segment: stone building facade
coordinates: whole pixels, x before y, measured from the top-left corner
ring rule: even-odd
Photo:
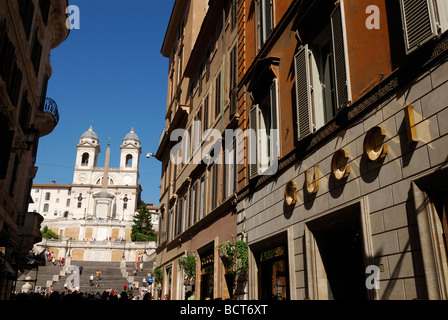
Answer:
[[[190,90],[178,90],[180,107],[172,109],[169,97],[166,128],[161,138],[157,158],[162,161],[161,232],[167,232],[158,247],[158,265],[164,269],[164,293],[171,293],[171,299],[182,299],[182,275],[174,276],[178,257],[194,254],[198,264],[214,271],[214,284],[196,286],[196,299],[205,298],[204,289],[214,293],[213,298],[228,298],[230,290],[221,277],[225,272],[216,246],[222,241],[244,241],[248,246],[248,274],[240,279],[245,287],[232,298],[269,300],[274,299],[304,300],[351,299],[403,300],[447,298],[447,250],[446,183],[448,150],[444,145],[447,141],[447,45],[448,11],[444,1],[373,1],[342,0],[334,2],[306,0],[258,0],[222,1],[210,1],[198,37],[197,28],[185,28],[183,35],[195,39],[197,43],[187,60],[185,74],[191,82]],[[180,138],[169,140],[175,128],[187,128],[192,118],[203,119],[195,110],[202,105],[194,97],[198,83],[194,72],[203,70],[196,51],[208,52],[201,35],[213,30],[210,18],[219,26],[215,7],[230,8],[235,12],[237,35],[227,37],[233,20],[223,12],[224,31],[218,39],[237,43],[236,56],[225,49],[221,51],[230,59],[236,57],[237,70],[226,72],[237,75],[229,102],[233,109],[226,120],[225,108],[220,109],[223,116],[218,127],[213,121],[197,131],[203,134],[208,128],[236,129],[254,134],[243,134],[235,141],[234,148],[244,161],[235,167],[234,198],[226,198],[230,166],[202,164],[190,167],[191,171],[173,165],[168,157]],[[195,182],[203,172],[211,174],[203,200],[210,201],[222,210],[205,210],[203,219],[184,228],[182,214],[195,212],[196,203],[188,200],[196,195]],[[168,31],[178,25],[173,19],[182,9],[176,0]],[[202,282],[204,274],[199,265],[196,270],[196,282]],[[206,104],[208,114],[214,114],[214,104]],[[234,237],[233,218],[236,213],[236,232]],[[213,188],[215,176],[219,181],[217,190]],[[171,58],[171,49],[162,53]],[[222,65],[233,65],[224,59]],[[192,14],[190,6],[184,13]]]
[[[235,182],[236,166],[206,165],[199,160],[205,152],[212,157],[219,157],[218,153],[212,156],[214,145],[220,151],[225,129],[236,126],[235,100],[237,38],[236,1],[176,1],[162,48],[162,54],[171,60],[168,81],[168,98],[166,120],[166,126],[162,135],[156,157],[162,162],[160,241],[157,251],[157,266],[163,269],[164,279],[162,294],[169,294],[172,299],[183,300],[189,290],[199,300],[231,297],[233,293],[226,279],[226,270],[219,256],[217,249],[220,243],[228,241],[234,242],[236,238],[236,186]],[[194,285],[185,285],[189,280],[185,278],[185,271],[179,268],[179,258],[192,255],[196,258],[196,274]],[[173,146],[180,140],[171,138],[181,128],[182,150],[178,153],[172,154]],[[233,143],[228,154],[235,156]],[[207,129],[214,129],[216,134],[207,133]],[[179,157],[180,161],[173,161],[173,155]]]
[[[238,195],[238,235],[249,244],[249,271],[246,298],[253,299],[380,299],[378,300],[447,299],[446,277],[447,273],[446,174],[447,163],[446,134],[447,106],[446,19],[448,12],[443,1],[435,1],[434,6],[425,1],[370,1],[374,11],[368,11],[365,2],[345,0],[335,2],[315,1],[240,1],[240,48],[239,108],[248,120],[240,122],[242,128],[257,128],[257,124],[266,122],[264,95],[271,96],[266,108],[273,110],[271,128],[280,130],[267,147],[272,153],[278,144],[278,157],[268,164],[276,170],[266,176],[259,162],[266,154],[259,143],[254,150],[249,143],[245,144],[246,165],[240,172]],[[256,159],[255,166],[247,164],[250,158]],[[370,26],[378,22],[378,28]]]
[[[30,0],[19,1],[15,0],[0,1],[0,300],[9,299],[9,294],[14,289],[19,269],[23,268],[23,257],[41,237],[40,232],[41,214],[27,211],[32,183],[38,169],[35,165],[39,139],[51,133],[59,121],[58,107],[55,101],[47,97],[47,84],[52,74],[50,59],[50,51],[64,42],[70,33],[66,25],[66,9],[68,5],[67,0],[50,0],[46,1]]]

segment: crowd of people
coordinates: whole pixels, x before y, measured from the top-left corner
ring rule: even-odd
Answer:
[[[85,301],[92,300],[115,301],[125,301],[148,300],[154,300],[150,292],[143,292],[139,295],[130,295],[125,291],[118,293],[111,289],[107,289],[101,293],[87,292],[82,292],[66,290],[62,292],[58,291],[46,292],[35,292],[23,293],[25,292],[17,293],[13,293],[10,300],[17,301],[42,301],[46,300],[51,301]]]

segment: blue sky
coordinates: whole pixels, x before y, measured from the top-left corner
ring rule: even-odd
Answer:
[[[101,152],[98,159],[98,166],[104,166],[105,154],[108,138],[111,138],[111,167],[119,167],[120,147],[122,140],[133,126],[143,145],[140,161],[140,183],[143,189],[142,200],[159,204],[161,165],[155,158],[146,159],[146,153],[157,151],[159,137],[165,124],[164,119],[165,114],[168,70],[168,59],[162,56],[160,51],[174,2],[174,0],[69,0],[69,4],[78,6],[80,10],[80,30],[72,29],[66,41],[51,52],[52,76],[48,84],[47,96],[55,100],[58,105],[60,116],[59,123],[53,132],[40,139],[36,162],[38,170],[34,183],[50,183],[54,180],[59,184],[72,184],[76,153],[76,146],[82,133],[88,129],[92,120],[94,130],[100,140]]]

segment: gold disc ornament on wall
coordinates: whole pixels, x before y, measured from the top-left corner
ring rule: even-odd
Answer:
[[[333,177],[337,180],[341,180],[349,176],[350,172],[350,166],[346,163],[348,163],[349,155],[348,151],[344,150],[345,149],[341,149],[337,151],[336,151],[332,158],[331,167]]]
[[[388,145],[384,143],[386,135],[386,129],[377,126],[369,130],[366,135],[364,142],[364,153],[368,158],[369,160],[374,161],[378,161],[386,156],[388,151]]]

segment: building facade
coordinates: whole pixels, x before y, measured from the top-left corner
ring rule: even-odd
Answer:
[[[131,234],[134,216],[141,201],[141,187],[139,183],[139,163],[141,151],[141,143],[133,128],[124,138],[120,150],[120,168],[109,168],[110,154],[110,146],[107,147],[104,167],[99,167],[97,161],[100,151],[100,141],[92,127],[82,134],[77,145],[77,149],[72,185],[63,185],[54,183],[48,184],[34,184],[31,191],[32,202],[29,207],[29,211],[42,213],[44,219],[41,225],[48,228],[60,236],[58,240],[45,239],[36,245],[41,251],[45,249],[54,253],[56,258],[71,256],[72,260],[81,261],[121,261],[123,256],[130,261],[135,261],[146,244],[131,244]],[[155,217],[153,223],[158,220],[157,208],[151,205],[150,209]],[[148,249],[154,249],[152,245],[147,245]]]
[[[447,143],[447,46],[448,10],[444,1],[372,1],[342,0],[334,2],[306,0],[258,0],[210,1],[199,32],[188,19],[182,36],[196,42],[192,50],[183,52],[185,70],[181,79],[190,83],[172,91],[175,59],[170,58],[169,91],[180,95],[169,95],[165,130],[161,137],[157,158],[162,161],[161,218],[157,265],[164,270],[163,294],[171,294],[171,299],[183,299],[183,292],[192,288],[182,286],[183,274],[177,271],[178,257],[194,255],[197,261],[195,299],[213,298],[317,300],[338,299],[375,299],[380,300],[447,299],[447,251],[446,184],[448,149],[443,145]],[[226,272],[217,246],[225,240],[232,242],[243,241],[248,245],[248,272],[243,280],[243,289],[232,297],[228,284],[222,280]],[[199,164],[173,165],[182,156],[192,160],[196,153],[194,135],[206,138],[200,141],[201,150],[213,150],[201,154]],[[219,63],[226,76],[217,77],[210,54],[216,46],[207,47],[217,38],[218,51],[223,57]],[[225,129],[237,129],[241,132],[231,144],[222,143]],[[230,145],[239,157],[232,169],[226,151]],[[174,18],[181,8],[177,0],[168,30],[178,28]],[[207,139],[207,129],[218,129],[222,138]],[[217,155],[224,158],[224,165],[209,162]],[[214,26],[223,26],[220,37],[213,37]],[[183,127],[188,134],[184,137],[174,131]],[[220,80],[223,88],[217,97],[215,89]],[[178,57],[169,51],[162,51],[166,57]],[[192,7],[182,9],[186,16],[191,14]],[[194,120],[201,120],[202,127],[194,127]],[[208,281],[207,273],[213,272],[213,282]],[[182,140],[194,141],[186,145],[177,143]],[[215,84],[208,87],[206,79],[212,79]],[[209,101],[206,97],[209,89],[213,98]],[[222,100],[221,108],[212,101]],[[218,140],[222,148],[213,149]],[[235,22],[236,35],[231,31]]]
[[[224,242],[235,242],[236,236],[236,166],[201,162],[203,156],[210,159],[222,156],[221,148],[224,144],[225,128],[237,127],[235,90],[236,78],[237,25],[236,1],[176,1],[162,48],[162,54],[170,60],[166,124],[156,156],[162,163],[160,239],[157,255],[157,265],[164,271],[163,295],[168,294],[171,299],[183,300],[190,292],[199,300],[222,298],[227,299],[233,295],[233,289],[226,279],[226,269],[219,257],[218,246]],[[195,278],[193,282],[187,276],[184,269],[179,268],[179,258],[194,255],[196,262]],[[235,156],[234,144],[230,144],[228,156]],[[180,30],[178,35],[171,30]],[[172,152],[177,145],[178,152]]]
[[[258,142],[244,141],[246,164],[239,177],[238,200],[238,234],[249,246],[249,271],[246,298],[267,300],[274,299],[320,300],[335,299],[380,299],[378,300],[447,299],[446,184],[445,179],[448,150],[443,146],[448,139],[445,123],[447,118],[446,27],[447,9],[444,1],[363,1],[343,0],[335,2],[319,1],[244,1],[240,2],[239,52],[239,112],[246,117],[239,125],[257,131]],[[264,128],[273,130],[262,135]]]
[[[51,76],[50,52],[68,38],[69,31],[66,27],[67,16],[65,12],[68,5],[67,0],[53,0],[45,1],[31,0],[17,1],[13,0],[0,2],[0,152],[0,300],[7,299],[14,288],[18,273],[24,266],[22,256],[27,253],[40,238],[40,225],[42,218],[41,214],[27,211],[32,183],[38,168],[34,164],[40,138],[52,132],[59,120],[58,108],[56,102],[46,96],[47,83]]]

